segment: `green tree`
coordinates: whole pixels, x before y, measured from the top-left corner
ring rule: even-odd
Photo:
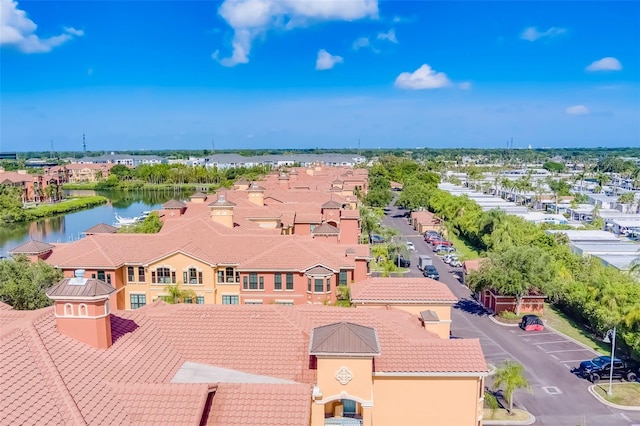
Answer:
[[[160,219],[157,212],[154,211],[141,222],[121,227],[118,231],[118,233],[143,233],[148,234],[157,233],[161,230],[163,223]]]
[[[565,169],[565,165],[561,163],[550,161],[548,161],[543,164],[543,168],[548,171],[554,173],[560,173],[564,171]]]
[[[471,273],[469,278],[471,288],[476,291],[488,288],[493,288],[501,294],[516,297],[516,314],[520,315],[521,306],[524,296],[535,290],[544,292],[552,282],[554,270],[550,257],[546,250],[533,246],[513,246],[501,251],[490,253],[489,261],[485,262],[479,271]]]
[[[513,361],[507,360],[502,366],[498,367],[494,375],[494,382],[493,386],[494,390],[504,387],[503,394],[506,400],[509,404],[509,411],[512,415],[513,407],[513,395],[516,390],[521,389],[532,390],[527,380],[524,376],[524,370],[523,366]]]
[[[15,309],[20,310],[32,310],[42,308],[51,305],[52,301],[46,296],[45,292],[54,284],[61,280],[64,277],[61,271],[42,261],[32,262],[25,256],[18,256],[14,259],[10,259],[0,260],[0,300],[10,305]]]
[[[180,282],[177,284],[171,284],[164,287],[164,291],[168,295],[161,297],[164,301],[170,304],[174,304],[183,303],[187,300],[193,301],[198,297],[194,290],[190,289],[186,289],[182,287],[182,283]]]
[[[361,228],[362,234],[367,236],[367,243],[371,241],[371,236],[375,233],[380,231],[380,221],[384,216],[384,211],[379,208],[373,208],[364,206],[360,208]]]
[[[621,204],[633,204],[635,200],[635,193],[633,192],[628,192],[623,194],[622,194],[618,197],[617,202]]]

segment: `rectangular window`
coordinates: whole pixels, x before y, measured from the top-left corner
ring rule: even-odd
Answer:
[[[262,301],[260,300],[249,300],[244,302],[246,303],[244,304],[249,305],[262,305]]]
[[[347,271],[345,270],[340,270],[339,277],[339,285],[344,286],[342,285],[347,285]]]
[[[248,289],[248,278],[249,277],[245,276],[243,278],[243,289]]]
[[[232,304],[236,305],[239,304],[239,297],[236,295],[223,295],[222,298],[222,304]]]
[[[197,296],[196,300],[196,304],[204,304],[204,296]]]
[[[229,267],[225,268],[225,282],[229,283],[233,283],[234,281],[234,271],[233,267]]]
[[[130,282],[134,282],[135,280],[134,267],[130,266],[128,266],[127,269],[127,281]]]
[[[105,271],[97,271],[97,279],[100,280],[105,281]]]
[[[239,272],[236,272],[235,275],[235,282],[238,283],[240,282],[240,277]]]
[[[259,288],[260,290],[264,290],[264,278],[265,277],[261,276],[259,278]]]
[[[171,274],[171,281],[174,285],[176,282],[176,275],[175,271],[172,271]]]
[[[111,274],[109,273],[107,274],[106,275],[106,282],[107,284],[111,284]]]
[[[156,283],[156,272],[154,271],[152,271],[152,283]]]
[[[184,298],[184,303],[190,304],[194,303],[192,301],[192,298]]]
[[[197,270],[194,268],[190,268],[188,271],[188,283],[191,284],[198,284]]]
[[[141,282],[145,282],[145,272],[144,267],[138,267],[138,281]]]
[[[277,305],[293,306],[293,301],[289,300],[276,300],[275,303]]]
[[[131,294],[130,297],[130,301],[131,309],[137,309],[142,307],[146,305],[146,295],[144,294]]]
[[[183,283],[188,283],[188,274],[185,270],[185,272],[183,272]]]
[[[308,290],[306,291],[311,292],[312,287],[312,283],[311,278],[308,278]]]
[[[198,282],[199,284],[203,284],[203,274],[202,272],[198,272]]]
[[[161,284],[168,284],[172,283],[172,279],[171,272],[169,268],[159,268],[156,270],[157,278],[157,282]],[[175,272],[174,275],[175,277]]]
[[[282,275],[283,274],[278,273],[274,274],[274,290],[282,290]]]
[[[258,288],[258,286],[257,273],[250,273],[249,276],[249,289],[252,290],[257,290]]]
[[[324,289],[324,280],[321,278],[318,278],[314,279],[314,292],[317,293],[322,293]]]
[[[224,281],[224,271],[220,270],[219,269],[217,277],[217,281],[220,283],[223,283]]]
[[[287,273],[286,276],[286,290],[293,290],[294,288],[294,286],[293,273]]]
[[[327,278],[326,279],[326,292],[330,292],[331,290],[331,278],[329,277]]]

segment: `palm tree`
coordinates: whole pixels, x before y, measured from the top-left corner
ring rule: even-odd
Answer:
[[[522,365],[507,359],[504,364],[496,370],[494,382],[493,386],[494,390],[499,388],[504,385],[504,396],[509,404],[509,411],[512,415],[513,405],[513,393],[518,389],[523,389],[532,390],[527,380],[523,374],[524,369]]]
[[[175,285],[169,285],[165,286],[164,291],[168,294],[163,297],[164,301],[170,304],[184,303],[185,300],[193,300],[197,298],[195,291],[191,289],[183,289],[181,286],[181,282]]]

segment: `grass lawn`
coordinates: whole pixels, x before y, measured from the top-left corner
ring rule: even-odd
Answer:
[[[530,414],[525,411],[517,409],[513,409],[511,414],[505,409],[497,409],[495,411],[485,407],[483,415],[483,420],[503,420],[518,421],[522,421],[526,420],[530,418]]]
[[[465,260],[476,259],[481,257],[478,251],[464,240],[460,238],[452,233],[446,237],[453,243],[459,255],[460,253],[461,260]]]
[[[613,383],[612,390],[612,396],[607,395],[608,388],[608,384],[602,383],[594,387],[595,391],[606,400],[617,405],[630,406],[640,406],[640,383]]]
[[[608,354],[610,351],[610,345],[606,344],[595,337],[586,329],[571,319],[551,304],[545,303],[544,312],[545,312],[544,319],[549,326],[562,333],[573,338],[602,354]]]

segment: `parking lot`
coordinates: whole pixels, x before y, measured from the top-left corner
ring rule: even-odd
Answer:
[[[518,327],[513,327],[510,332],[521,339],[524,344],[529,345],[534,349],[548,356],[550,360],[561,364],[569,370],[578,367],[580,362],[600,355],[592,350],[584,347],[575,342],[557,334],[551,330],[547,329],[541,332],[527,332],[522,330]]]

